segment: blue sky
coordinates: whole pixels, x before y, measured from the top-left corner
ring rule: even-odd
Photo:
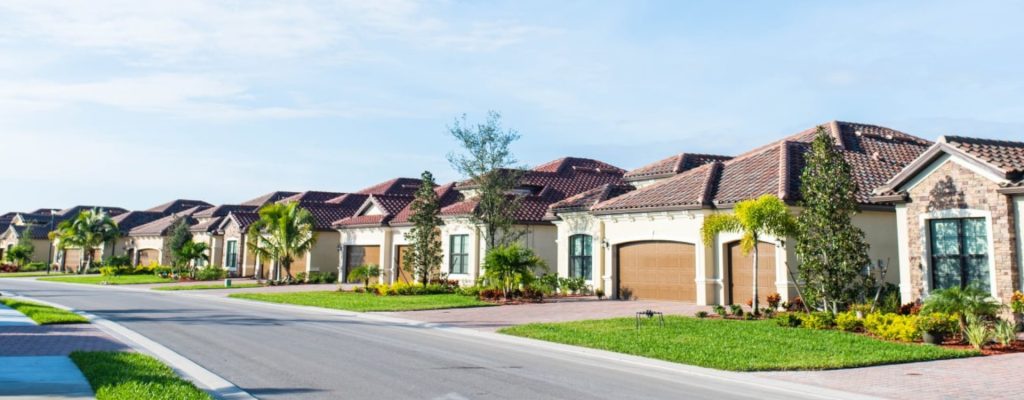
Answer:
[[[597,158],[628,169],[680,152],[736,153],[832,119],[879,124],[931,139],[948,133],[1014,139],[1024,133],[1024,30],[1022,5],[975,2],[600,2],[596,1],[426,2],[391,0],[340,2],[260,1],[143,3],[135,1],[44,2],[31,0],[0,3],[0,157],[6,167],[0,177],[0,211],[91,204],[144,208],[175,198],[194,198],[216,203],[236,203],[272,190],[354,190],[397,176],[414,177],[427,168],[444,181],[459,178],[444,159],[454,147],[445,127],[462,112],[479,121],[492,108],[524,136],[514,149],[522,162],[533,165],[566,155]]]

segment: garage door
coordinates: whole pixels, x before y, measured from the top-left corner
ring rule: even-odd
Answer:
[[[143,249],[138,251],[138,265],[144,266],[148,266],[155,263],[159,264],[159,251],[155,249]]]
[[[618,290],[620,298],[669,300],[696,301],[695,268],[695,245],[671,242],[642,242],[620,245],[617,252],[618,270]]]
[[[76,271],[80,265],[82,261],[82,253],[81,249],[66,249],[64,256],[64,267],[68,270]]]
[[[380,246],[348,246],[346,250],[346,275],[355,268],[364,265],[369,265],[373,264],[379,266],[380,262]]]
[[[396,268],[398,271],[396,282],[401,282],[410,283],[415,282],[414,273],[405,269],[405,258],[406,254],[409,250],[409,246],[405,245],[396,246],[397,261]]]
[[[729,245],[729,270],[730,303],[737,304],[744,304],[752,298],[753,290],[753,252],[744,255],[738,242]],[[758,281],[758,296],[760,304],[766,304],[766,299],[768,295],[779,292],[774,284],[776,280],[775,245],[767,243],[758,243],[759,262]]]

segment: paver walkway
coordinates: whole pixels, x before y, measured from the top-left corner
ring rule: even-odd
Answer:
[[[507,326],[539,322],[560,322],[591,319],[601,319],[621,317],[634,317],[637,312],[647,310],[659,311],[667,315],[681,315],[692,316],[698,311],[711,311],[710,307],[681,302],[644,300],[629,301],[607,300],[598,300],[592,297],[559,299],[537,304],[527,304],[502,306],[403,312],[383,312],[378,314],[426,322],[439,323],[460,327],[489,331],[494,331]]]
[[[1020,377],[1024,368],[1024,354],[1005,355],[882,366],[840,370],[793,372],[761,372],[754,375],[887,398],[898,399],[944,400],[949,399],[998,399],[1019,398],[1024,395],[1024,380]]]

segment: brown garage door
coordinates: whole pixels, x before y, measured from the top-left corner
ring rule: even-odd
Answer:
[[[64,256],[64,266],[67,270],[76,271],[80,265],[82,261],[82,253],[81,249],[66,249]]]
[[[148,266],[154,263],[159,263],[159,251],[155,249],[143,249],[138,251],[138,265],[144,266]]]
[[[346,275],[355,268],[364,265],[380,265],[380,246],[375,245],[373,246],[348,246],[346,250]]]
[[[405,245],[401,245],[396,247],[397,259],[396,266],[398,272],[396,282],[401,282],[410,283],[415,282],[415,278],[413,272],[405,270],[405,257],[408,250],[409,252],[409,246]]]
[[[619,245],[618,250],[618,289],[620,298],[696,301],[695,268],[695,245],[671,242],[642,242]]]
[[[729,270],[730,302],[736,304],[744,304],[752,298],[753,290],[753,252],[744,255],[738,242],[729,245]],[[779,292],[774,284],[776,280],[775,245],[763,242],[758,244],[758,256],[759,260],[758,275],[758,296],[760,304],[766,304],[766,299],[768,295]]]

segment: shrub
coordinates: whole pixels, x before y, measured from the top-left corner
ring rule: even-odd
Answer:
[[[730,305],[732,315],[737,316],[742,316],[744,313],[741,305],[735,304],[731,304],[733,305]]]
[[[926,332],[941,335],[946,335],[956,333],[958,321],[957,317],[949,314],[936,312],[932,313],[922,314],[918,316],[918,327],[922,334]]]
[[[100,275],[103,276],[116,276],[120,275],[120,267],[107,266],[105,267],[101,267],[100,270]]]
[[[831,313],[825,312],[816,312],[806,315],[802,319],[802,324],[803,328],[824,330],[833,328],[835,325],[835,318]]]
[[[725,307],[721,305],[717,305],[713,306],[713,312],[723,318],[727,317],[728,313]]]
[[[704,319],[708,317],[709,315],[710,314],[706,311],[699,311],[695,313],[695,317],[700,319]]]
[[[128,267],[131,263],[131,259],[126,255],[124,256],[112,256],[103,261],[102,264],[110,266],[124,267]]]
[[[1010,306],[1013,313],[1018,314],[1024,314],[1024,293],[1018,290],[1014,292],[1011,298]]]
[[[359,286],[357,286],[353,288],[353,292],[356,293],[366,293],[366,288]]]
[[[996,325],[994,335],[996,340],[1004,347],[1010,345],[1016,338],[1016,327],[1011,321],[1001,320]]]
[[[45,271],[47,268],[47,264],[40,262],[31,262],[21,267],[18,271],[26,272]]]
[[[848,312],[840,313],[835,316],[835,320],[836,328],[842,331],[849,332],[855,332],[863,329],[863,321],[857,317],[854,311],[850,311]]]
[[[479,299],[487,301],[496,301],[500,300],[504,297],[504,293],[502,289],[494,288],[487,288],[479,291]]]
[[[586,288],[586,282],[584,278],[580,277],[561,277],[563,278],[558,278],[559,286],[566,291],[572,294],[578,294]]]
[[[785,303],[781,306],[788,311],[794,312],[805,311],[804,303],[801,297],[796,297],[791,301]]]
[[[557,292],[560,287],[560,279],[557,275],[551,274],[544,274],[537,279],[537,284],[545,287],[550,290],[551,293]]]
[[[911,303],[907,303],[900,306],[898,314],[902,315],[916,315],[920,314],[921,310],[921,305],[915,301]]]
[[[307,282],[307,273],[305,272],[300,272],[295,274],[295,280],[299,282]]]
[[[19,268],[17,265],[13,264],[0,264],[0,272],[5,273],[11,273],[18,272]]]
[[[876,313],[872,313],[865,317],[864,322],[864,328],[869,332],[884,339],[891,340],[897,340],[907,342],[915,341],[921,339],[921,333],[917,326],[918,316],[914,315],[902,315],[891,313],[886,314]]]
[[[773,318],[776,312],[776,308],[766,307],[762,309],[761,308],[761,312],[763,316],[763,317],[768,319]]]
[[[595,290],[595,296],[600,300],[604,298],[605,297],[605,293],[603,289],[599,289]]]
[[[310,283],[333,283],[337,282],[337,274],[333,272],[327,272],[313,271],[308,274],[306,281]]]
[[[768,308],[775,310],[779,308],[781,301],[781,295],[777,293],[771,293],[766,298],[768,304]]]
[[[991,297],[989,293],[975,286],[964,289],[958,287],[937,290],[932,293],[925,302],[922,310],[927,313],[938,312],[958,316],[961,330],[966,330],[970,318],[985,320],[993,320],[1002,306]]]
[[[201,268],[196,271],[196,279],[203,281],[209,281],[223,279],[226,277],[227,271],[219,266],[213,265],[209,265],[209,266]]]
[[[802,319],[799,315],[792,313],[785,313],[776,318],[775,320],[778,325],[784,327],[800,327],[802,324]]]
[[[544,293],[534,288],[533,285],[528,285],[522,289],[520,297],[525,300],[529,301],[538,302],[543,301]]]
[[[529,284],[523,291],[527,291],[539,293],[543,297],[549,297],[554,294],[554,290],[550,286],[539,281],[534,281]]]
[[[480,286],[474,285],[475,286],[470,286],[459,288],[458,287],[457,292],[463,295],[470,296],[480,297],[480,294],[483,289],[484,288]]]
[[[968,324],[965,330],[965,336],[970,344],[976,349],[980,350],[993,339],[994,335],[993,331],[984,321],[976,317],[972,316],[968,318]]]

